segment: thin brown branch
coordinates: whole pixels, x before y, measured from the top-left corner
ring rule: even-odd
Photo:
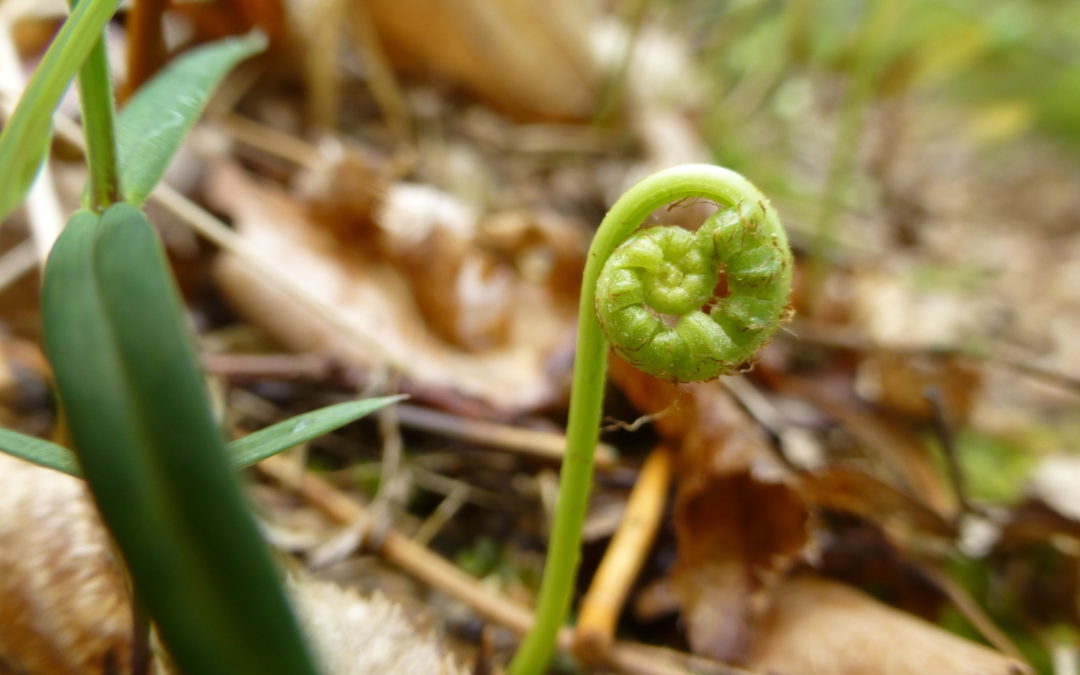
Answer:
[[[163,31],[162,18],[168,4],[168,0],[135,0],[132,10],[128,13],[126,23],[128,51],[127,56],[127,81],[118,93],[118,98],[123,102],[144,83],[154,76],[164,63],[166,58],[166,50]]]

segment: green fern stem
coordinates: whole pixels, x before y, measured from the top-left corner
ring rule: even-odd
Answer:
[[[710,379],[738,369],[772,336],[787,312],[793,262],[785,234],[768,200],[750,182],[735,172],[711,165],[684,165],[656,173],[631,187],[606,214],[591,244],[585,267],[579,307],[579,328],[567,434],[567,447],[561,470],[559,495],[534,623],[511,663],[510,675],[531,675],[546,671],[559,631],[569,608],[579,560],[581,535],[588,500],[604,390],[608,341],[619,355],[646,372],[665,379],[681,381]],[[637,229],[657,208],[691,198],[710,200],[721,208],[694,233],[672,226]]]

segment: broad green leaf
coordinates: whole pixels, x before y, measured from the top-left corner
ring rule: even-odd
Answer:
[[[22,201],[37,175],[49,146],[52,116],[64,93],[101,35],[104,27],[116,10],[120,0],[84,0],[76,6],[55,37],[27,86],[14,112],[0,134],[0,221],[7,217]]]
[[[266,458],[334,430],[406,397],[399,395],[344,402],[293,417],[228,443],[229,458],[234,468],[239,469],[252,465]]]
[[[5,429],[0,429],[0,450],[21,459],[77,477],[81,476],[77,460],[73,452],[62,446],[34,437]]]
[[[282,451],[311,440],[359,419],[377,410],[404,399],[404,395],[398,395],[339,403],[293,417],[227,443],[227,452],[230,465],[237,470],[245,468]],[[0,451],[43,466],[77,477],[82,477],[75,454],[61,445],[9,430],[0,428]]]
[[[238,62],[266,48],[266,37],[256,33],[244,37],[224,39],[189,51],[179,57],[140,89],[119,113],[117,124],[117,141],[120,160],[120,180],[126,203],[141,205],[161,178],[186,135],[199,117],[216,86]]]
[[[213,675],[256,673],[268,675],[314,675],[316,671],[282,590],[278,573],[263,543],[227,459],[225,444],[217,429],[182,313],[182,307],[155,232],[141,211],[121,203],[98,215],[83,211],[74,215],[55,245],[44,274],[42,298],[45,343],[80,464],[104,520],[125,559],[137,593],[154,620],[164,644],[180,672]]]

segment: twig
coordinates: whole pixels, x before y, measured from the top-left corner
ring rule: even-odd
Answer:
[[[395,405],[401,423],[405,426],[483,445],[517,451],[548,460],[561,461],[564,453],[566,440],[563,434],[525,429],[494,423],[470,419],[408,404]],[[597,469],[609,469],[614,467],[616,453],[610,445],[598,444],[596,451]]]
[[[350,19],[353,35],[361,53],[369,86],[373,97],[381,110],[388,127],[399,140],[406,141],[410,138],[412,132],[408,107],[403,93],[395,77],[393,69],[387,62],[372,20],[368,6],[362,2],[350,3]]]
[[[432,513],[421,525],[412,538],[415,543],[421,546],[426,546],[458,511],[468,498],[469,489],[466,484],[458,482],[451,491],[440,503]]]
[[[462,602],[487,619],[507,627],[522,636],[533,625],[532,611],[498,595],[442,557],[417,544],[399,531],[388,529],[376,552],[422,582]],[[603,663],[630,675],[687,675],[690,671],[712,675],[747,675],[747,672],[716,662],[634,643],[616,642]],[[331,519],[343,524],[354,522],[366,515],[366,509],[359,501],[341,492],[315,475],[306,472],[295,488],[305,499]],[[281,485],[293,477],[291,462],[280,456],[274,456],[256,465],[259,471]],[[565,627],[559,634],[559,648],[568,652],[572,643],[572,631]]]
[[[257,121],[233,113],[225,116],[222,122],[225,132],[235,140],[254,148],[292,162],[304,168],[312,168],[318,165],[320,155],[318,150],[308,142]]]
[[[932,411],[932,428],[940,444],[947,471],[947,475],[959,507],[954,519],[958,523],[967,514],[972,512],[973,508],[967,496],[966,483],[955,442],[952,426],[949,422],[940,390],[936,387],[928,387],[923,395],[929,403]]]
[[[120,97],[125,100],[146,81],[154,75],[165,61],[166,53],[162,22],[162,16],[168,4],[168,0],[135,0],[126,20],[128,48],[127,53],[127,80],[122,88]]]
[[[791,326],[792,332],[797,335],[800,341],[818,344],[826,347],[864,352],[873,352],[887,349],[901,353],[917,355],[930,353],[948,356],[961,356],[1003,366],[1014,370],[1030,378],[1061,389],[1073,394],[1080,394],[1080,375],[1065,372],[1051,364],[1040,364],[1033,354],[1007,354],[998,349],[988,354],[959,346],[909,347],[886,347],[853,330],[831,325],[820,321],[796,320]]]
[[[964,588],[955,582],[935,564],[922,563],[917,566],[948,599],[955,607],[995,649],[1022,662],[1028,661],[1012,641],[994,622]]]
[[[653,450],[642,467],[637,481],[627,503],[623,518],[581,603],[574,639],[574,653],[589,664],[599,662],[609,653],[614,642],[615,626],[631,587],[639,573],[659,527],[670,484],[671,474],[671,453],[665,447],[660,446]]]

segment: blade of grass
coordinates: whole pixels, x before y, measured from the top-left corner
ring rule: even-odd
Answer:
[[[62,446],[42,439],[5,429],[0,429],[0,450],[18,458],[77,477],[81,476],[77,460],[73,452]]]
[[[345,402],[329,406],[285,420],[228,443],[229,459],[235,469],[245,468],[266,458],[334,430],[375,411],[404,399],[405,395],[399,395]]]
[[[262,34],[255,33],[244,37],[224,39],[186,52],[136,92],[118,116],[117,134],[120,157],[121,182],[126,202],[141,206],[161,178],[186,135],[200,115],[216,86],[237,63],[265,49],[267,42]]]
[[[85,211],[75,214],[57,242],[45,270],[42,305],[45,343],[82,468],[103,517],[127,563],[138,597],[145,603],[178,670],[203,675],[254,673],[269,675],[315,675],[316,671],[282,590],[277,571],[259,535],[226,456],[182,316],[180,301],[155,234],[142,212],[120,203],[99,216]]]
[[[119,4],[119,0],[84,0],[75,7],[51,44],[25,90],[15,110],[0,134],[0,221],[7,217],[22,201],[38,172],[49,145],[52,115],[65,91],[100,37],[103,29]]]
[[[226,446],[229,463],[235,471],[245,468],[275,454],[309,441],[346,425],[384,407],[405,399],[405,395],[399,395],[344,402],[295,416],[230,442]],[[39,465],[76,477],[83,477],[75,453],[65,447],[39,438],[0,428],[0,451]]]

